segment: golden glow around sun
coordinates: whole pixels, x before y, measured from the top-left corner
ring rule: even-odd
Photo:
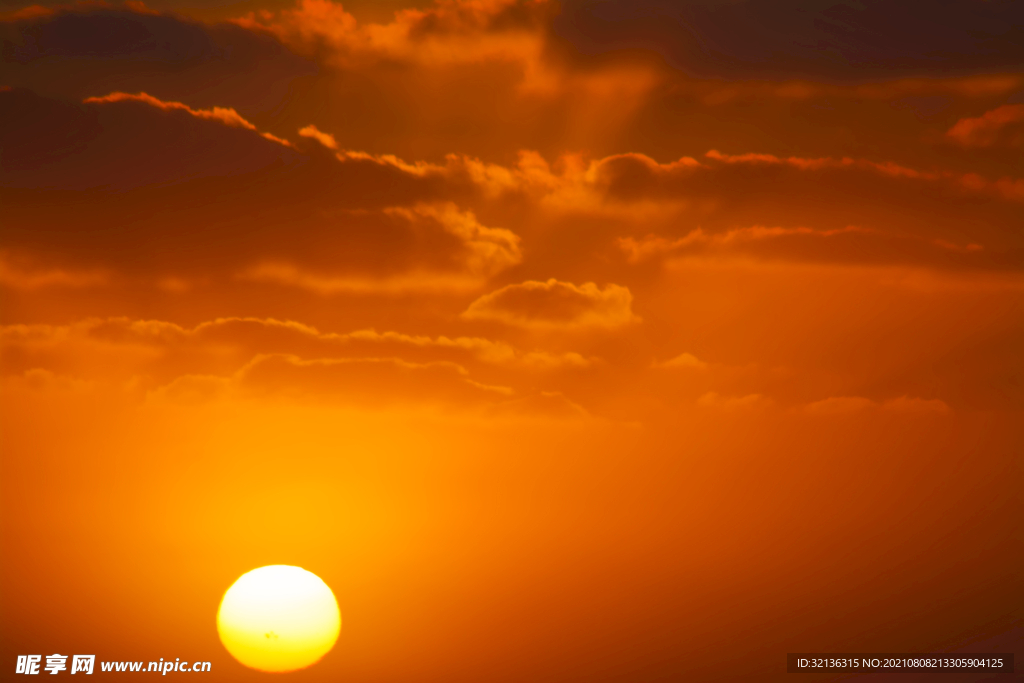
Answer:
[[[335,598],[329,587],[316,575],[299,567],[284,565],[271,565],[252,570],[239,578],[224,594],[217,616],[218,633],[225,647],[242,664],[255,669],[271,672],[284,672],[304,668],[316,662],[333,647],[340,633],[341,615]]]

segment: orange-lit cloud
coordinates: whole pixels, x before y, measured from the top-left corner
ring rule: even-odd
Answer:
[[[338,146],[334,136],[319,130],[311,124],[298,130],[300,136],[306,137],[314,139],[326,148],[333,150],[337,150]]]
[[[1003,180],[989,181],[975,174],[967,174],[959,175],[947,172],[922,171],[890,162],[875,162],[863,159],[853,159],[846,157],[841,159],[827,158],[810,159],[793,157],[783,159],[773,155],[759,154],[726,155],[714,150],[707,152],[707,157],[727,163],[762,164],[788,164],[802,170],[815,170],[855,166],[859,168],[894,177],[927,180],[950,179],[969,189],[979,191],[995,191],[1006,199],[1019,200],[1021,195],[1011,189],[1007,191]],[[1012,184],[1019,181],[1007,180]]]
[[[398,11],[389,23],[361,23],[339,3],[328,0],[300,0],[295,8],[276,12],[252,13],[235,21],[242,27],[271,32],[298,51],[308,50],[312,45],[319,45],[328,64],[342,68],[367,68],[376,63],[387,62],[441,69],[483,63],[514,65],[520,71],[521,85],[531,91],[550,91],[558,88],[563,79],[554,65],[547,63],[544,24],[557,9],[552,2],[529,0],[488,0],[480,2],[441,2],[423,9],[406,9]]]
[[[88,104],[99,104],[129,101],[141,102],[165,111],[183,111],[197,118],[218,121],[226,125],[251,130],[256,130],[255,126],[243,118],[232,108],[215,107],[210,110],[194,109],[179,102],[164,102],[145,93],[131,94],[120,92],[114,92],[105,96],[85,98],[84,102]]]
[[[208,110],[194,109],[182,103],[162,101],[143,92],[136,94],[114,92],[105,96],[84,98],[83,102],[87,104],[100,104],[130,101],[141,102],[165,111],[183,111],[197,118],[221,122],[225,125],[255,131],[256,127],[242,117],[232,108],[214,107]],[[264,138],[286,146],[291,146],[289,142],[270,133],[265,132],[259,134]]]
[[[540,378],[544,373],[590,368],[596,360],[577,353],[539,349],[524,351],[505,342],[476,337],[435,337],[369,330],[327,334],[302,323],[264,319],[219,319],[188,329],[166,321],[118,319],[86,320],[69,326],[11,325],[0,328],[0,348],[5,358],[3,382],[36,390],[112,391],[130,400],[192,405],[237,400],[282,400],[286,402],[339,402],[365,411],[391,405],[483,411],[496,416],[586,417],[588,412],[557,391],[538,392],[529,377]]]
[[[823,157],[819,158],[779,157],[769,154],[750,153],[730,155],[711,150],[704,155],[712,163],[702,163],[691,157],[684,157],[676,161],[660,163],[643,154],[620,154],[587,162],[577,156],[568,156],[560,160],[563,169],[557,173],[546,160],[533,152],[521,151],[516,166],[505,167],[458,155],[449,155],[444,165],[421,162],[407,162],[391,155],[374,156],[359,152],[343,151],[337,157],[345,164],[361,165],[366,162],[421,182],[432,180],[444,182],[450,192],[456,192],[467,185],[489,197],[526,195],[550,207],[571,210],[614,209],[613,201],[634,203],[658,199],[670,207],[689,197],[688,189],[730,182],[756,183],[760,175],[749,172],[733,171],[730,167],[766,168],[762,179],[777,181],[778,173],[767,169],[785,167],[808,173],[829,173],[831,178],[847,181],[852,186],[866,182],[874,174],[897,183],[920,181],[947,184],[955,189],[986,193],[1014,201],[1020,198],[1010,187],[1019,181],[1015,179],[987,180],[975,174],[958,174],[947,171],[924,171],[889,162],[878,162],[865,159]],[[789,176],[797,183],[801,176]],[[719,189],[724,195],[730,191]]]
[[[545,282],[531,281],[506,286],[483,296],[473,302],[462,315],[467,320],[494,320],[517,326],[543,328],[618,327],[638,321],[631,309],[632,295],[628,288],[613,283],[601,288],[591,282],[577,285],[551,278]]]
[[[379,59],[405,60],[438,64],[496,59],[526,60],[539,58],[541,35],[538,29],[552,8],[549,3],[514,0],[490,0],[483,2],[444,2],[423,10],[408,9],[397,12],[392,23],[359,25],[353,15],[345,11],[342,5],[328,0],[301,0],[295,9],[284,10],[277,14],[252,14],[237,22],[243,26],[267,29],[280,35],[286,40],[304,46],[323,40],[334,50],[336,58],[344,60]]]
[[[974,243],[959,245],[940,239],[886,233],[882,231],[851,226],[830,230],[815,230],[804,227],[788,228],[755,226],[748,228],[739,228],[715,234],[698,228],[679,238],[673,239],[652,235],[637,239],[632,237],[620,238],[619,245],[630,262],[636,264],[666,256],[681,257],[700,255],[745,255],[770,260],[776,259],[821,261],[838,260],[857,260],[885,262],[895,258],[943,266],[978,267],[985,262],[982,245]]]
[[[945,133],[949,138],[966,147],[989,147],[999,145],[1015,147],[1024,144],[1024,105],[1004,105],[985,113],[979,117],[961,119]]]

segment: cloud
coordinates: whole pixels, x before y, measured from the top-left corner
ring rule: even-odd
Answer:
[[[11,325],[0,328],[6,379],[62,377],[81,386],[101,383],[130,392],[144,391],[151,399],[191,403],[230,397],[253,396],[289,400],[325,399],[368,408],[396,404],[444,404],[470,406],[507,401],[513,389],[474,379],[461,363],[443,357],[458,354],[463,360],[530,368],[531,362],[518,363],[525,355],[506,345],[477,338],[429,338],[366,330],[345,334],[325,334],[299,323],[269,320],[221,319],[187,329],[168,322],[118,319],[84,321],[73,326]],[[382,354],[403,353],[417,360]]]
[[[851,396],[842,396],[840,397],[831,397],[811,403],[805,406],[805,411],[812,414],[825,415],[846,414],[859,412],[878,405],[869,399],[861,397]]]
[[[338,3],[322,0],[300,0],[295,8],[275,12],[252,13],[236,21],[241,26],[269,31],[300,51],[316,44],[329,47],[331,60],[336,64],[350,67],[382,60],[439,65],[497,60],[534,63],[541,58],[544,47],[544,24],[555,9],[553,3],[524,0],[487,0],[480,2],[447,1],[422,9],[404,9],[396,12],[391,23],[360,23]]]
[[[937,399],[925,399],[903,396],[885,401],[880,403],[867,398],[855,396],[841,396],[828,398],[805,405],[804,410],[808,413],[816,415],[832,415],[853,414],[872,409],[881,409],[894,412],[927,414],[928,413],[947,413],[951,410],[944,401]]]
[[[560,8],[553,0],[450,0],[397,11],[389,22],[361,22],[341,4],[324,0],[299,0],[293,8],[251,13],[234,21],[253,32],[271,34],[297,53],[316,60],[328,74],[360,74],[362,83],[345,83],[364,108],[377,110],[360,127],[382,138],[410,140],[408,135],[396,136],[386,122],[400,120],[417,132],[412,137],[435,148],[431,156],[463,147],[471,137],[475,153],[504,146],[502,140],[536,136],[529,118],[540,106],[562,119],[572,138],[600,136],[621,128],[639,109],[661,82],[660,67],[635,60],[576,68],[551,44],[550,21]],[[445,122],[452,116],[446,102],[459,101],[458,120],[473,120],[473,135],[455,134]],[[381,88],[389,88],[389,100],[397,95],[401,101],[375,108]],[[394,144],[378,144],[359,148],[394,149]],[[351,126],[351,119],[331,124]],[[600,108],[602,117],[591,115]]]
[[[1012,179],[988,180],[975,173],[958,173],[950,171],[925,171],[904,166],[891,161],[879,162],[862,159],[825,157],[821,158],[805,158],[795,157],[781,158],[774,155],[750,153],[739,155],[722,154],[716,150],[710,150],[705,156],[729,164],[748,164],[787,165],[806,171],[815,171],[825,169],[854,168],[895,178],[902,178],[914,180],[937,181],[958,185],[969,190],[999,195],[1011,201],[1021,201],[1021,196],[1013,190],[1007,191],[1005,184],[1008,180],[1012,184],[1018,182]]]
[[[394,331],[358,330],[344,333],[322,332],[315,327],[297,322],[271,319],[227,317],[205,322],[189,328],[165,321],[122,318],[89,319],[70,325],[9,325],[0,327],[0,342],[7,358],[5,371],[18,373],[32,367],[47,367],[67,373],[78,367],[87,372],[90,359],[109,371],[103,357],[113,362],[120,356],[122,377],[145,375],[164,381],[175,375],[200,375],[233,371],[258,355],[293,355],[298,357],[347,358],[397,357],[420,363],[443,362],[543,371],[564,368],[585,368],[595,362],[577,353],[539,349],[522,350],[506,342],[479,337],[411,335]]]
[[[639,152],[589,159],[574,153],[549,162],[537,152],[521,151],[515,164],[503,165],[453,153],[438,161],[406,161],[397,156],[341,149],[334,154],[305,154],[258,135],[255,125],[231,107],[206,108],[118,92],[76,106],[13,89],[0,96],[23,132],[6,143],[3,164],[10,169],[8,190],[0,190],[11,223],[25,227],[10,234],[8,248],[24,257],[80,271],[109,270],[152,274],[157,281],[182,283],[204,278],[275,284],[319,293],[469,291],[523,261],[523,240],[534,240],[534,261],[550,268],[618,247],[629,262],[730,253],[769,260],[922,265],[942,269],[1012,270],[1024,267],[1024,245],[1018,233],[1003,228],[1018,219],[1024,181],[850,157],[786,157],[763,153],[726,154],[712,150],[699,159],[687,156],[661,163]],[[58,192],[88,187],[136,193],[108,199],[98,194],[75,196],[74,204]],[[45,238],[70,220],[79,226],[70,241]],[[572,221],[583,226],[568,249],[568,231],[556,226]],[[476,217],[506,217],[512,223],[494,227]],[[110,231],[107,222],[135,227]],[[16,188],[32,188],[42,194],[25,195]]]
[[[53,8],[40,5],[28,5],[12,12],[0,12],[0,21],[16,21],[28,19],[35,19],[41,17],[47,17],[52,15],[57,11]]]
[[[395,358],[372,358],[354,359],[344,358],[304,359],[285,354],[259,355],[229,378],[221,388],[208,377],[185,376],[155,391],[154,397],[177,397],[184,393],[188,397],[210,390],[233,391],[280,400],[303,400],[328,399],[361,408],[379,408],[397,404],[413,405],[448,404],[463,405],[504,398],[510,391],[505,388],[489,386],[470,380],[466,370],[457,364],[448,362],[414,363]]]
[[[9,61],[24,64],[47,58],[93,58],[156,62],[179,64],[224,57],[224,51],[202,25],[179,17],[158,14],[145,10],[131,10],[84,4],[25,11],[12,17],[13,23],[3,32],[9,46],[6,52]]]
[[[1015,204],[1024,200],[1024,179],[983,177],[977,174],[937,169],[923,170],[893,162],[847,157],[784,157],[762,153],[724,154],[711,149],[701,161],[688,156],[664,164],[640,153],[620,154],[587,161],[571,154],[560,159],[558,172],[536,153],[521,153],[517,165],[505,168],[450,157],[445,169],[417,170],[449,179],[467,178],[494,202],[513,197],[529,199],[549,215],[575,215],[584,218],[617,220],[632,230],[645,223],[665,226],[667,230],[687,230],[681,235],[648,237],[630,236],[619,240],[633,262],[650,253],[682,249],[724,249],[774,252],[774,258],[785,258],[790,248],[796,260],[921,263],[938,267],[1020,268],[1022,243],[1003,229],[986,230],[978,220],[982,211],[989,226],[1006,225],[1020,216]],[[783,224],[769,227],[756,224],[770,215]],[[736,228],[745,221],[756,222],[752,228]],[[982,197],[1010,202],[980,203]],[[856,199],[865,196],[875,197],[870,204]]]
[[[315,72],[313,61],[295,55],[272,36],[249,31],[230,23],[207,23],[186,17],[182,12],[154,12],[135,2],[114,8],[103,3],[83,2],[75,4],[52,6],[34,16],[14,17],[0,23],[0,43],[4,52],[4,82],[68,100],[79,100],[115,89],[127,92],[145,91],[168,100],[210,105],[228,102],[239,111],[262,113],[281,107],[288,96],[292,79]]]
[[[681,354],[663,362],[653,364],[653,368],[678,369],[705,369],[709,366],[706,362],[699,360],[696,356],[685,352]]]
[[[1002,105],[975,118],[962,118],[946,132],[946,136],[966,148],[999,146],[1010,147],[1024,146],[1024,104]]]
[[[194,109],[180,102],[166,102],[151,96],[144,92],[133,94],[121,92],[113,92],[105,96],[84,98],[83,102],[87,104],[99,104],[123,102],[128,101],[141,102],[165,111],[183,111],[197,118],[218,121],[228,126],[243,128],[249,130],[256,130],[255,126],[243,118],[232,108],[215,107],[209,110]]]
[[[398,12],[390,22],[359,22],[338,3],[310,0],[289,8],[257,9],[247,17],[228,23],[204,22],[182,16],[86,6],[0,25],[0,41],[19,56],[13,62],[13,84],[65,98],[93,97],[98,89],[143,90],[159,97],[204,107],[228,102],[249,121],[276,126],[270,132],[282,138],[315,119],[322,130],[334,130],[339,146],[436,158],[453,149],[478,155],[535,134],[537,106],[557,115],[574,137],[606,134],[624,125],[659,82],[650,65],[613,63],[598,68],[571,69],[550,49],[549,18],[558,10],[556,2],[527,0],[508,2],[446,2]],[[451,117],[450,102],[460,101],[459,119],[474,119],[472,134],[443,122]],[[326,91],[339,106],[322,107]],[[596,106],[604,109],[602,118],[590,115]],[[306,77],[301,87],[291,87],[299,77]],[[196,14],[208,18],[211,12],[193,9]],[[493,117],[493,111],[506,111],[508,116]]]
[[[785,157],[764,153],[726,154],[713,149],[705,153],[705,163],[690,157],[683,157],[676,161],[660,163],[642,154],[619,154],[592,161],[585,173],[576,175],[576,181],[600,193],[605,200],[630,201],[657,199],[666,200],[675,195],[679,201],[700,189],[719,187],[716,194],[724,194],[721,188],[738,193],[758,183],[798,182],[802,184],[808,181],[819,183],[826,177],[830,185],[838,182],[850,183],[851,189],[868,181],[878,185],[877,180],[888,181],[894,186],[904,183],[934,183],[962,191],[966,190],[995,195],[1013,201],[1019,200],[1015,194],[1005,192],[998,181],[984,179],[980,175],[941,170],[922,170],[891,162],[848,157]]]
[[[702,77],[741,80],[760,78],[782,79],[800,77],[823,81],[852,81],[962,72],[986,72],[1017,67],[1024,56],[1024,16],[1018,4],[1010,2],[979,3],[964,1],[943,3],[923,13],[913,4],[895,6],[881,0],[871,0],[854,4],[783,2],[767,6],[754,0],[677,2],[669,0],[610,0],[598,3],[582,0],[567,0],[554,23],[554,31],[584,55],[631,49],[656,52],[680,71]]]
[[[72,386],[107,392],[129,400],[149,400],[191,404],[246,398],[293,401],[325,401],[375,409],[391,405],[442,405],[468,410],[494,409],[498,413],[544,415],[558,419],[585,414],[584,410],[557,394],[538,394],[537,382],[559,381],[565,371],[579,371],[594,366],[596,360],[571,352],[541,349],[523,350],[503,341],[483,338],[416,335],[366,329],[342,333],[326,332],[300,322],[249,318],[220,318],[188,328],[164,320],[86,319],[71,325],[19,324],[0,326],[1,383],[39,388]],[[61,378],[57,384],[46,378]]]
[[[752,256],[762,260],[876,264],[911,263],[948,268],[1019,268],[1023,263],[1019,254],[988,254],[982,245],[976,243],[958,244],[934,237],[908,235],[854,226],[829,230],[817,230],[805,227],[775,227],[754,226],[714,233],[698,228],[676,239],[651,234],[641,238],[625,237],[617,240],[629,263],[639,265],[665,258],[681,259],[702,256]]]
[[[75,288],[92,287],[107,284],[111,278],[110,273],[99,270],[78,270],[41,266],[37,264],[19,262],[0,250],[0,285],[22,290],[32,290],[49,287],[64,287]]]
[[[89,395],[94,395],[99,388],[99,382],[78,379],[73,377],[63,376],[41,368],[34,368],[13,376],[4,376],[2,382],[5,386],[27,389],[31,391],[43,393],[71,393]]]
[[[1016,195],[1003,191],[998,180],[985,179],[981,175],[943,170],[923,170],[892,162],[849,157],[785,157],[764,153],[726,154],[713,149],[704,153],[704,161],[687,156],[668,162],[659,162],[642,153],[624,153],[588,160],[579,155],[567,154],[558,160],[561,170],[556,172],[547,161],[536,152],[521,149],[517,164],[507,167],[481,161],[465,155],[448,154],[443,165],[419,161],[407,162],[392,155],[375,155],[349,150],[340,151],[337,156],[342,163],[366,167],[370,164],[413,179],[441,181],[451,192],[472,188],[484,197],[527,196],[550,207],[593,210],[619,203],[635,204],[655,200],[672,205],[692,199],[694,195],[717,189],[716,194],[725,195],[749,191],[759,183],[800,183],[809,191],[826,176],[830,185],[848,183],[850,191],[859,185],[884,183],[892,187],[926,188],[933,183],[946,194],[951,189],[988,194],[1016,201]]]
[[[577,371],[594,366],[596,360],[571,352],[541,349],[523,350],[506,342],[484,338],[416,335],[366,329],[342,333],[326,332],[300,322],[249,318],[221,318],[186,327],[166,321],[112,318],[84,320],[71,325],[19,324],[0,326],[1,383],[38,389],[71,387],[107,392],[125,399],[192,404],[241,399],[343,404],[373,410],[394,406],[435,406],[482,412],[493,417],[537,416],[561,420],[588,416],[587,411],[555,390],[537,387],[563,376],[559,371]]]
[[[890,162],[884,163],[872,162],[864,159],[821,157],[822,158],[780,157],[772,154],[756,153],[734,154],[725,154],[713,149],[704,154],[707,158],[728,164],[767,165],[788,165],[803,170],[818,170],[829,168],[857,167],[896,177],[935,179],[938,175],[926,173]]]
[[[771,401],[759,394],[749,394],[741,396],[723,396],[716,392],[713,391],[703,394],[697,401],[698,406],[720,410],[729,412],[733,411],[753,408],[768,405]]]
[[[481,225],[472,213],[459,211],[453,204],[421,205],[411,208],[390,208],[376,214],[353,213],[339,215],[348,225],[348,233],[343,240],[345,256],[331,258],[328,271],[324,266],[316,268],[270,257],[239,272],[243,279],[273,282],[307,289],[324,294],[348,291],[464,290],[476,288],[501,271],[520,262],[519,237],[510,231]],[[330,242],[323,241],[320,248],[330,247]],[[304,260],[308,265],[310,260],[308,253]]]
[[[101,97],[87,98],[80,106],[40,97],[20,88],[0,92],[0,106],[13,126],[5,126],[0,136],[4,151],[5,185],[10,188],[86,189],[99,188],[122,191],[143,186],[179,183],[198,178],[247,174],[273,165],[297,160],[290,148],[255,131],[255,127],[230,108],[194,109],[182,103],[162,101],[145,93],[134,95],[117,92]]]
[[[924,399],[905,396],[896,398],[885,401],[882,405],[882,409],[900,412],[919,413],[946,413],[950,412],[949,406],[943,401],[939,399]]]
[[[559,420],[572,419],[588,419],[592,417],[588,411],[559,392],[539,392],[528,396],[498,403],[488,408],[486,413],[491,416],[532,417],[554,418]]]
[[[451,153],[440,162],[406,161],[394,155],[338,150],[336,157],[304,155],[258,135],[254,124],[230,107],[199,108],[142,94],[112,93],[77,107],[15,89],[0,94],[15,121],[24,123],[20,135],[6,143],[4,162],[11,187],[46,189],[97,186],[123,191],[151,184],[172,185],[216,176],[216,183],[190,187],[191,206],[180,206],[183,197],[163,196],[169,209],[159,216],[146,209],[154,199],[92,208],[136,229],[139,240],[147,231],[176,232],[183,244],[194,238],[178,226],[183,223],[205,223],[209,230],[241,232],[244,220],[269,226],[217,260],[235,275],[322,292],[471,288],[522,260],[518,234],[572,216],[578,220],[619,222],[628,230],[658,225],[662,232],[607,236],[590,229],[581,239],[616,241],[633,263],[662,254],[725,250],[776,259],[922,264],[936,267],[1019,268],[1024,247],[1014,233],[998,227],[1019,218],[1019,208],[978,200],[984,196],[1017,204],[1024,201],[1024,179],[999,178],[850,157],[785,157],[763,153],[726,154],[711,149],[700,160],[688,156],[662,163],[638,152],[590,159],[568,154],[552,164],[535,152],[521,151],[517,162],[507,166]],[[4,198],[12,216],[21,213],[28,224],[67,220],[46,215],[61,211],[57,197],[43,207],[13,194]],[[411,263],[401,251],[388,263],[367,253],[375,233],[424,253],[425,263]],[[271,254],[270,236],[282,230],[321,235],[320,249],[299,249],[312,238],[294,241],[283,253]],[[516,216],[517,225],[491,229],[472,217],[483,214]],[[160,277],[187,280],[200,263],[182,258],[179,272],[163,272]],[[75,266],[89,270],[112,265],[95,262]],[[452,251],[423,249],[427,243],[440,247],[446,242]],[[34,237],[26,233],[15,237],[27,247]],[[123,242],[107,254],[131,252]],[[132,261],[143,265],[147,258],[136,251]],[[135,234],[120,233],[117,240],[135,240]],[[341,267],[346,254],[360,255]],[[420,239],[432,231],[438,239]]]
[[[796,195],[797,207],[817,204],[822,196],[855,207],[849,195],[869,192],[883,195],[887,202],[901,202],[912,207],[926,198],[930,206],[936,200],[956,206],[965,195],[978,194],[1016,201],[1020,198],[1010,189],[1016,179],[987,179],[978,174],[939,169],[924,170],[888,161],[848,157],[784,157],[763,153],[727,154],[709,149],[702,161],[688,156],[662,163],[642,153],[625,153],[589,160],[578,154],[566,154],[557,160],[558,171],[538,153],[521,149],[517,163],[506,167],[458,154],[447,154],[444,163],[408,162],[393,155],[374,155],[345,149],[336,155],[342,165],[360,169],[364,173],[385,173],[404,188],[399,193],[428,192],[492,201],[527,199],[548,210],[591,213],[626,218],[646,206],[659,206],[662,212],[704,207],[723,214],[733,206],[747,207],[753,200],[779,211],[778,203],[768,203],[776,194],[767,194],[767,187]]]
[[[145,92],[195,107],[232,106],[246,119],[282,138],[315,120],[320,129],[334,133],[338,147],[433,161],[453,151],[490,160],[509,158],[517,147],[541,150],[552,159],[567,150],[588,149],[601,156],[628,150],[693,155],[692,131],[723,149],[751,143],[743,127],[725,126],[729,113],[707,122],[701,112],[707,107],[756,106],[760,126],[785,149],[802,149],[792,115],[779,113],[778,101],[851,112],[867,99],[879,104],[853,125],[859,135],[895,124],[891,101],[905,97],[989,100],[1018,90],[1022,79],[1013,61],[1001,69],[920,71],[916,75],[891,68],[880,78],[863,78],[863,64],[854,79],[804,72],[796,68],[699,80],[675,71],[649,49],[591,53],[555,29],[581,5],[532,0],[423,3],[385,19],[363,20],[367,14],[383,17],[387,11],[318,0],[253,9],[252,15],[233,23],[213,23],[175,15],[86,6],[7,24],[4,42],[21,51],[11,83],[66,98],[80,98],[110,91]],[[660,142],[652,147],[641,132],[670,114],[695,124],[665,128],[655,124]],[[625,38],[637,27],[614,21],[598,33]],[[231,11],[190,10],[205,18]],[[836,129],[836,121],[822,121],[822,131]],[[301,87],[293,87],[298,76],[307,76]],[[803,55],[821,60],[817,51]]]
[[[382,160],[314,158],[260,135],[253,124],[228,107],[202,109],[141,94],[112,93],[75,106],[16,89],[0,93],[0,103],[18,126],[2,130],[7,187],[1,191],[10,228],[9,252],[25,261],[62,263],[63,270],[117,272],[122,275],[150,276],[156,282],[186,283],[196,279],[270,282],[322,293],[464,290],[481,287],[491,277],[522,261],[520,238],[510,230],[481,224],[474,214],[446,201],[418,202],[443,180],[441,171],[424,166],[418,174]],[[44,202],[18,188],[32,188],[51,198]],[[49,239],[55,232],[64,235],[69,224],[77,227],[68,238]],[[367,209],[359,204],[375,194],[379,199]],[[106,192],[63,195],[92,187]]]
[[[196,118],[220,122],[227,126],[256,131],[256,126],[243,118],[233,108],[215,107],[208,109],[194,109],[180,102],[168,101],[162,101],[143,92],[132,94],[120,92],[114,92],[105,96],[84,98],[83,102],[87,104],[96,104],[113,103],[129,101],[141,102],[165,111],[184,111]],[[259,134],[266,139],[279,144],[290,147],[291,143],[268,132],[264,132]]]
[[[151,403],[198,404],[223,400],[256,399],[291,402],[342,405],[364,410],[393,409],[397,407],[454,409],[479,414],[488,418],[537,419],[561,421],[593,419],[588,411],[559,392],[543,391],[516,398],[512,389],[498,385],[488,385],[470,379],[465,370],[456,364],[443,362],[413,363],[393,358],[329,359],[306,360],[290,355],[260,355],[231,376],[185,375],[147,392],[144,399]],[[74,382],[74,386],[91,387],[88,383]],[[46,372],[34,370],[33,376]]]
[[[300,136],[314,139],[326,148],[333,150],[337,150],[338,146],[334,136],[320,131],[314,125],[310,124],[298,130]]]
[[[678,87],[706,107],[776,103],[867,101],[910,104],[920,98],[929,98],[940,104],[950,99],[983,99],[1011,94],[1024,82],[1024,78],[1010,69],[1007,73],[983,74],[957,77],[953,76],[914,77],[881,80],[867,83],[837,83],[819,80],[789,78],[780,74],[781,79],[747,80],[692,79],[679,82]]]
[[[533,328],[619,327],[639,320],[631,311],[632,295],[627,287],[609,283],[602,290],[594,282],[577,285],[552,279],[545,282],[531,281],[506,286],[477,299],[463,312],[462,317],[469,320],[494,320],[521,327]]]

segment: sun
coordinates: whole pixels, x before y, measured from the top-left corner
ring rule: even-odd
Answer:
[[[299,567],[284,565],[272,565],[255,569],[243,575],[226,591],[218,610],[217,625],[222,643],[237,660],[248,667],[269,672],[285,672],[304,668],[316,662],[333,647],[340,633],[341,617],[336,599],[329,587],[316,575]]]

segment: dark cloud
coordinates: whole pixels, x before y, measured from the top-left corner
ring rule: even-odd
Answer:
[[[204,23],[176,14],[161,14],[142,9],[115,8],[78,5],[0,22],[0,43],[5,85],[26,87],[40,94],[66,99],[78,99],[114,91],[147,91],[168,100],[186,99],[205,108],[226,101],[250,114],[268,114],[280,107],[294,79],[316,72],[312,62],[291,52],[272,36],[250,31],[230,23]]]
[[[699,162],[690,158],[663,165],[640,155],[621,155],[596,162],[593,171],[594,184],[611,203],[655,201],[676,208],[655,232],[649,222],[628,240],[624,249],[634,258],[663,251],[750,253],[773,259],[840,261],[855,263],[914,263],[940,267],[1020,269],[1024,266],[1024,244],[1012,227],[1024,214],[1024,182],[1015,178],[984,179],[977,175],[903,167],[895,163],[846,158],[783,158],[760,154],[726,155],[711,150]]]
[[[83,152],[85,147],[102,133],[103,129],[96,111],[71,103],[42,98],[27,90],[10,88],[0,91],[0,106],[5,124],[0,132],[0,163],[5,175],[4,184],[14,184],[19,173],[31,172]]]
[[[1024,180],[904,166],[893,162],[841,157],[805,157],[713,152],[663,163],[641,154],[621,154],[591,161],[571,156],[553,167],[536,153],[523,153],[515,166],[501,166],[454,154],[437,164],[343,150],[335,152],[293,131],[294,143],[268,138],[230,107],[199,108],[142,95],[103,94],[79,104],[43,98],[20,88],[0,92],[5,117],[19,125],[2,130],[7,262],[13,283],[97,282],[99,270],[159,278],[233,278],[302,288],[315,292],[472,290],[532,254],[526,278],[543,279],[612,255],[638,262],[653,256],[735,253],[776,260],[929,265],[936,268],[1021,269],[1022,242],[1016,226],[1024,212]],[[605,270],[604,278],[615,282],[621,274]]]
[[[4,83],[63,99],[78,99],[114,91],[143,92],[196,107],[230,106],[262,129],[284,136],[311,124],[335,137],[338,147],[435,161],[454,151],[508,164],[519,148],[537,149],[550,158],[584,148],[599,156],[639,151],[660,159],[699,154],[708,148],[761,149],[775,153],[868,153],[869,140],[901,149],[906,159],[921,155],[918,130],[906,127],[906,109],[929,111],[940,126],[965,113],[964,99],[975,112],[993,108],[1022,86],[1013,60],[994,61],[983,69],[903,69],[888,64],[869,68],[847,56],[824,58],[831,50],[825,42],[785,61],[777,56],[794,50],[792,11],[750,3],[688,5],[566,4],[559,19],[554,2],[420,2],[420,8],[368,21],[347,3],[280,1],[226,23],[206,23],[179,15],[84,6],[0,23],[5,52]],[[598,51],[648,30],[628,17],[639,16],[665,35],[664,46],[645,38],[638,43],[665,52],[708,41],[701,21],[683,31],[667,13],[709,15],[704,22],[743,49],[765,52],[715,61],[708,80],[689,78],[649,53],[612,51],[592,60],[553,36],[551,28],[596,34]],[[978,13],[995,12],[1014,34],[1006,3],[985,3]],[[626,17],[596,30],[593,16],[609,13]],[[815,18],[835,11],[820,8],[797,15]],[[978,49],[981,56],[1007,52],[992,45]],[[942,49],[920,48],[942,63]],[[911,43],[928,30],[906,31]],[[763,39],[743,37],[744,24]],[[732,25],[720,13],[740,15]],[[785,80],[750,82],[752,76]],[[980,72],[962,79],[944,76]],[[861,12],[876,16],[873,4]],[[956,45],[943,37],[940,46]]]
[[[3,27],[3,58],[21,64],[45,58],[87,58],[161,62],[168,64],[178,64],[225,58],[228,52],[225,46],[218,45],[205,26],[177,17],[110,9],[86,11],[65,11],[49,16],[9,23]]]
[[[1024,7],[1012,0],[981,1],[955,0],[927,3],[869,1],[857,3],[825,0],[764,3],[753,0],[700,0],[692,3],[673,0],[566,0],[553,30],[581,52],[591,54],[624,49],[651,50],[661,55],[674,67],[702,77],[755,78],[889,79],[909,75],[933,75],[1019,69],[1024,63]]]
[[[222,177],[248,173],[276,164],[296,162],[299,157],[283,144],[262,137],[233,110],[222,109],[220,118],[212,111],[196,111],[184,106],[157,106],[141,97],[94,101],[76,105],[44,98],[21,88],[0,92],[0,106],[5,120],[14,121],[19,125],[4,127],[0,134],[5,187],[13,188],[45,188],[80,190],[99,187],[114,190],[178,182],[201,177]]]
[[[241,278],[295,286],[318,292],[474,288],[521,260],[519,237],[505,228],[484,226],[471,214],[448,202],[418,203],[430,196],[429,186],[445,180],[444,168],[423,169],[386,163],[364,156],[338,158],[301,154],[285,141],[268,137],[230,108],[197,109],[145,95],[111,94],[74,105],[41,98],[23,89],[0,91],[0,105],[10,119],[27,124],[0,132],[5,194],[10,209],[6,218],[7,249],[22,257],[46,255],[57,265],[108,267],[125,274],[142,274],[157,266],[178,277]]]

